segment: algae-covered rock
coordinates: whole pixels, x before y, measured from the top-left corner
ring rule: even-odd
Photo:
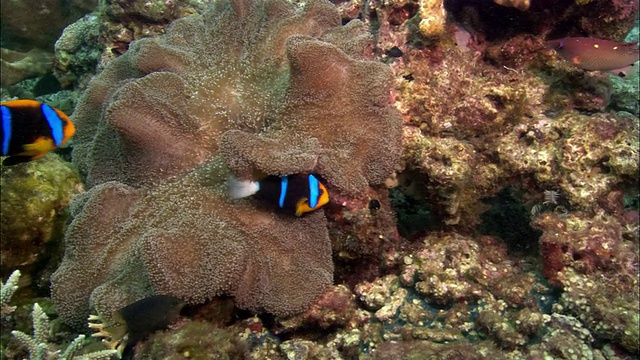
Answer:
[[[246,359],[248,352],[247,345],[235,335],[228,330],[217,328],[208,322],[193,321],[174,331],[159,332],[153,335],[142,345],[137,349],[134,359],[166,359],[171,360],[176,359]]]
[[[55,155],[50,154],[39,160],[10,167],[4,166],[0,167],[1,178],[0,183],[0,192],[2,200],[0,208],[1,214],[1,228],[0,237],[2,249],[1,256],[1,270],[3,277],[15,268],[28,266],[51,255],[51,253],[45,251],[55,244],[62,237],[68,217],[66,208],[73,196],[83,190],[77,171],[69,163],[65,162]]]

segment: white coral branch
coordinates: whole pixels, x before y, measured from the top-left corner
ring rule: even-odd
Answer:
[[[113,355],[117,355],[119,353],[115,350],[101,350],[103,351],[98,351],[87,354],[75,358],[73,359],[82,360],[108,360],[113,358]]]
[[[32,354],[36,354],[37,344],[30,336],[25,333],[21,331],[12,331],[11,333],[21,345],[27,348],[29,353]]]
[[[75,353],[82,349],[82,348],[84,344],[85,335],[80,335],[74,339],[65,350],[60,357],[60,359],[70,359],[74,358]]]
[[[51,352],[49,349],[48,341],[51,331],[49,318],[37,302],[33,306],[32,317],[33,321],[34,335],[30,336],[20,331],[12,331],[11,333],[19,343],[26,347],[29,353],[29,360],[53,360],[57,359],[62,360],[105,360],[112,359],[114,355],[118,355],[117,350],[108,350],[92,352],[87,354],[79,355],[75,354],[81,350],[84,344],[85,335],[79,335],[70,343],[61,355],[59,351]]]
[[[15,310],[16,306],[9,306],[8,303],[11,299],[18,287],[17,283],[18,283],[21,274],[19,270],[15,270],[10,276],[5,283],[0,282],[0,316],[4,317],[5,316],[11,313]]]
[[[48,317],[42,309],[38,303],[34,303],[32,314],[34,333],[34,339],[36,343],[47,343],[50,336],[50,326]]]

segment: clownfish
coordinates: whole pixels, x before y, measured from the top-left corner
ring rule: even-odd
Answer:
[[[546,43],[546,46],[555,50],[557,54],[577,67],[590,71],[610,71],[617,72],[632,65],[640,59],[640,50],[637,43],[626,43],[594,38],[582,37],[570,37],[561,39],[551,40]]]
[[[0,138],[2,142],[1,156],[10,156],[3,161],[3,165],[12,165],[37,159],[43,156],[48,152],[64,144],[75,132],[75,128],[69,117],[60,110],[34,100],[13,100],[0,103],[1,117]]]
[[[286,212],[292,213],[297,216],[301,216],[306,213],[315,211],[329,202],[329,195],[325,186],[313,174],[295,174],[287,176],[268,176],[260,181],[241,180],[234,177],[230,177],[227,183],[230,197],[235,199],[242,198],[254,195],[267,203],[274,205]]]

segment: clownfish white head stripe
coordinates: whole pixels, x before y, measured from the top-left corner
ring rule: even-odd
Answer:
[[[260,187],[259,182],[255,181],[247,180],[242,180],[237,178],[231,175],[227,180],[227,185],[229,196],[234,199],[237,199],[247,197],[253,195],[259,191]]]

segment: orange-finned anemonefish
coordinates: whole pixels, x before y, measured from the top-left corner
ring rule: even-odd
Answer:
[[[329,202],[329,197],[328,192],[324,185],[313,174],[295,174],[287,176],[268,176],[260,181],[241,180],[234,177],[230,177],[228,183],[229,193],[230,197],[235,199],[247,197],[253,195],[289,213],[293,213],[297,216],[301,216],[305,213],[315,211]]]
[[[60,110],[34,100],[12,100],[0,103],[1,117],[0,138],[2,142],[1,156],[10,156],[3,161],[3,165],[12,165],[40,158],[48,152],[64,144],[75,132],[75,128],[69,117]]]

